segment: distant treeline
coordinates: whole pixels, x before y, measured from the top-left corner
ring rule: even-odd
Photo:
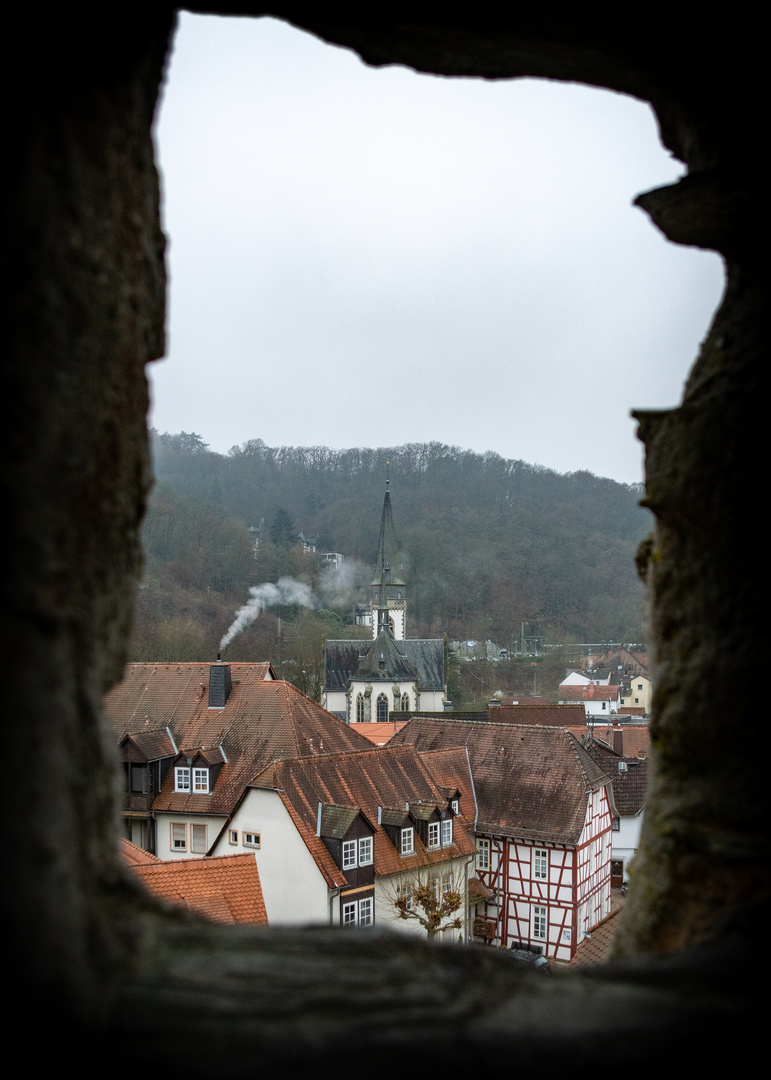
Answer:
[[[524,626],[526,635],[548,641],[643,640],[643,591],[635,571],[635,549],[651,527],[650,513],[639,506],[642,489],[582,472],[563,474],[491,453],[480,454],[433,442],[375,449],[334,450],[326,447],[269,447],[259,438],[233,448],[226,456],[210,452],[200,435],[153,433],[154,487],[144,528],[146,571],[138,605],[133,651],[134,659],[159,659],[171,649],[177,659],[209,658],[250,586],[286,575],[316,583],[319,553],[334,551],[373,567],[388,464],[394,515],[408,583],[408,635],[491,640],[512,648]],[[253,634],[275,632],[280,612],[265,613],[261,626],[239,643],[239,649],[260,647]],[[329,624],[351,622],[352,602],[322,613]],[[317,542],[317,556],[304,554],[294,540],[300,533]],[[260,544],[255,558],[249,528],[259,530]],[[284,611],[284,627],[291,625],[297,611]],[[357,598],[368,599],[366,587]]]

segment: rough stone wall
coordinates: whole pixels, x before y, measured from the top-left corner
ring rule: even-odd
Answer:
[[[481,11],[455,22],[305,22],[322,37],[356,48],[369,63],[404,62],[426,71],[499,77],[534,74],[609,86],[653,101],[665,143],[690,166],[687,180],[639,200],[668,237],[723,251],[729,270],[727,294],[677,410],[639,416],[647,457],[647,500],[658,522],[639,559],[653,598],[651,648],[655,665],[653,794],[619,948],[630,957],[599,973],[526,979],[492,951],[437,950],[379,935],[340,937],[333,932],[243,933],[199,927],[140,898],[121,874],[115,847],[114,750],[100,718],[100,697],[120,673],[140,563],[138,532],[148,484],[144,364],[163,353],[164,272],[150,128],[173,12],[166,5],[138,5],[85,12],[78,6],[20,16],[18,65],[11,64],[7,217],[10,345],[7,351],[6,483],[6,727],[12,779],[4,791],[9,858],[4,899],[11,944],[8,968],[20,1016],[44,1008],[65,1022],[58,1045],[88,1056],[98,1030],[138,1062],[184,1066],[185,1075],[245,1075],[274,1057],[300,1076],[343,1064],[363,1049],[384,1065],[442,1068],[518,1063],[524,1075],[564,1063],[596,1069],[597,1051],[622,1053],[634,1039],[637,1065],[646,1070],[689,1039],[689,1063],[705,1027],[743,1035],[728,1041],[735,1062],[757,1005],[747,973],[759,963],[757,904],[768,906],[768,857],[761,804],[764,776],[750,657],[761,654],[762,537],[743,481],[758,459],[765,407],[764,271],[758,234],[759,181],[754,171],[760,41],[732,11],[705,27],[617,23],[582,12],[546,18],[520,11],[496,24]]]

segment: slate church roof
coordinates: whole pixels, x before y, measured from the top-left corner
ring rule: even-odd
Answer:
[[[431,690],[442,691],[444,687],[444,643],[442,639],[402,639],[395,641],[388,632],[380,634],[373,643],[362,640],[331,640],[326,642],[325,653],[325,690],[330,691],[345,691],[354,677],[376,683],[382,676],[379,666],[381,652],[383,652],[387,670],[394,673],[387,676],[387,681],[415,680],[419,690]]]

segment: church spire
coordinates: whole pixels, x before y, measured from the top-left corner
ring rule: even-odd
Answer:
[[[388,467],[390,463],[386,461],[386,487],[381,518],[377,555],[372,583],[372,608],[378,612],[377,619],[373,619],[373,632],[375,637],[383,625],[387,628],[391,627],[394,638],[402,640],[405,636],[405,614],[406,592],[392,511]]]

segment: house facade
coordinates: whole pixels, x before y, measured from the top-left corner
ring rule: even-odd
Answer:
[[[290,684],[276,679],[270,664],[220,663],[212,664],[128,664],[122,681],[106,696],[103,706],[107,719],[112,722],[124,767],[123,832],[126,838],[165,860],[207,856],[250,780],[271,761],[283,757],[375,749],[371,742],[338,720]]]
[[[416,918],[401,918],[396,901],[403,896],[408,906],[416,888],[429,881],[439,895],[460,892],[459,927],[444,933],[448,939],[465,941],[471,938],[473,913],[468,898],[470,879],[474,876],[475,846],[461,816],[458,790],[446,790],[438,783],[419,754],[410,746],[274,762],[252,781],[216,844],[214,852],[253,850],[258,865],[269,921],[272,926],[319,924],[353,927],[384,926],[423,935],[427,932]]]
[[[615,813],[610,778],[566,728],[514,724],[454,721],[451,714],[446,718],[413,718],[387,745],[412,745],[425,756],[430,771],[463,792],[465,819],[476,841],[476,875],[482,887],[476,907],[475,938],[507,947],[524,947],[557,961],[570,962],[587,933],[611,911],[611,878],[612,824]]]

